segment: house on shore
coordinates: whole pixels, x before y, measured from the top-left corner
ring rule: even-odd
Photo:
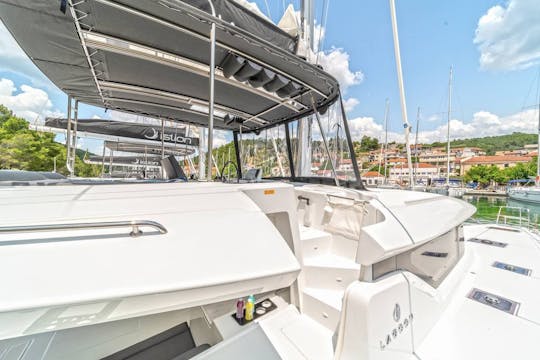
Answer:
[[[515,166],[520,163],[526,163],[532,160],[531,156],[502,155],[494,155],[492,156],[477,156],[466,158],[461,161],[460,174],[462,176],[469,170],[474,166],[479,165],[485,165],[487,166],[494,165],[501,169]]]
[[[380,184],[384,183],[384,181],[385,177],[377,171],[369,171],[363,174],[362,175],[362,180],[365,182],[366,186],[376,186]]]

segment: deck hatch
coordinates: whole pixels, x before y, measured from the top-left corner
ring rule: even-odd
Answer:
[[[425,256],[434,257],[445,258],[449,255],[448,254],[447,252],[438,252],[426,251],[421,254],[421,255]]]
[[[503,248],[507,246],[507,243],[500,242],[486,239],[472,238],[468,240],[468,241],[477,243],[482,244],[494,246]]]
[[[496,268],[505,270],[520,274],[527,276],[531,276],[530,275],[532,271],[529,269],[522,267],[496,261],[491,265]]]
[[[514,315],[516,315],[520,304],[519,303],[478,289],[474,288],[467,297],[473,300],[483,304],[505,312]]]

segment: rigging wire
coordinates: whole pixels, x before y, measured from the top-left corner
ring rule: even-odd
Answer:
[[[327,22],[327,18],[329,10],[329,0],[324,0],[323,5],[323,11],[321,14],[321,19],[319,31],[319,36],[317,48],[316,65],[317,63],[318,66],[320,53],[323,51],[324,43],[324,37],[325,37],[322,32],[326,27]]]
[[[530,107],[532,106],[527,106],[526,103],[528,100],[532,90],[535,81],[537,82],[537,90],[536,99],[534,100],[538,100],[539,103],[540,101],[540,65],[538,68],[538,73],[536,79],[536,80],[533,79],[530,84],[529,88],[525,97],[523,101],[523,104],[520,110],[519,118],[519,122],[523,120],[523,113],[525,109]],[[538,105],[536,104],[535,105],[531,105],[535,107]]]
[[[272,19],[270,10],[269,5],[267,0],[264,0],[267,11],[267,14],[270,19]]]
[[[456,104],[457,109],[459,112],[461,116],[461,120],[463,121],[465,120],[464,107],[460,97],[459,86],[456,86],[456,82],[454,78],[453,85],[453,95],[455,99],[454,101]],[[456,113],[456,110],[453,110],[454,114]]]

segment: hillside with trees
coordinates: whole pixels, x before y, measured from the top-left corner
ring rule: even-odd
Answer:
[[[451,147],[477,147],[483,149],[488,155],[492,155],[499,150],[514,150],[522,148],[527,144],[536,144],[538,140],[538,134],[530,134],[516,132],[506,135],[495,136],[480,138],[462,139],[451,141]],[[436,142],[428,145],[434,147],[445,147],[447,142]]]
[[[9,109],[0,104],[0,169],[10,169],[40,171],[52,171],[54,167],[54,160],[56,157],[57,172],[62,174],[67,175],[68,171],[65,165],[66,161],[66,149],[64,145],[54,141],[55,135],[51,133],[46,133],[30,130],[28,122],[22,118],[16,116]],[[75,172],[78,176],[87,177],[98,176],[102,173],[100,166],[86,164],[81,160],[85,153],[78,149],[75,167]]]

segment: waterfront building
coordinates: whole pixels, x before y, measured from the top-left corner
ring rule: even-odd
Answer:
[[[532,157],[530,156],[500,155],[495,155],[491,156],[477,156],[463,159],[461,162],[461,170],[460,174],[463,175],[474,166],[479,165],[494,165],[501,169],[512,167],[520,163],[526,163],[531,161]]]
[[[417,182],[428,183],[429,179],[437,178],[439,175],[439,169],[435,165],[424,163],[416,163],[412,165],[413,170],[413,174],[415,175]],[[389,180],[399,182],[406,181],[409,175],[409,168],[407,162],[402,165],[393,167],[389,171]]]

